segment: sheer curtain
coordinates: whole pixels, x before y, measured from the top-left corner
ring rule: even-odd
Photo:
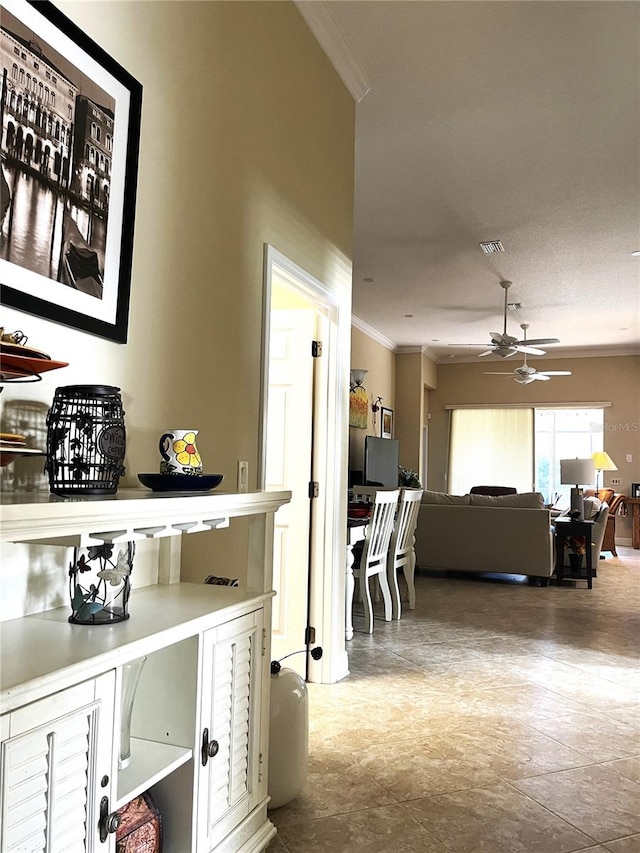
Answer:
[[[534,409],[526,407],[510,408],[451,408],[448,478],[448,492],[452,494],[466,494],[474,485],[513,486],[519,492],[532,491],[534,478]]]

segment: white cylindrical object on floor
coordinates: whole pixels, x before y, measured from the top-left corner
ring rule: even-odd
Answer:
[[[285,805],[296,797],[301,791],[306,781],[308,764],[308,691],[304,681],[293,669],[281,669],[278,673],[271,675],[270,684],[271,691],[270,714],[268,781],[268,792],[271,799],[268,808],[272,809]]]

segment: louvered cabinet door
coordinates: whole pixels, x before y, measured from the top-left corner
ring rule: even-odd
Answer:
[[[115,836],[110,835],[103,844],[99,839],[100,804],[103,797],[110,798],[112,765],[114,672],[78,685],[5,715],[1,718],[0,773],[0,853],[108,853],[115,849]]]
[[[261,671],[263,611],[258,610],[209,631],[204,636],[201,722],[202,728],[198,759],[199,765],[197,831],[197,853],[209,853],[254,809],[261,799],[258,788],[260,765],[259,747],[260,735],[260,681]]]

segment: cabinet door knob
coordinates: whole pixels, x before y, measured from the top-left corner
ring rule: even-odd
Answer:
[[[109,801],[107,796],[101,799],[100,811],[99,830],[100,841],[104,843],[107,839],[108,835],[116,832],[120,824],[120,816],[117,812],[109,813]]]
[[[208,759],[216,756],[219,750],[219,743],[214,739],[209,740],[209,731],[206,727],[203,732],[201,754],[202,765],[206,766]]]

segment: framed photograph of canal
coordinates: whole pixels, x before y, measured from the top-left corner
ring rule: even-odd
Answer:
[[[0,105],[0,301],[7,306],[111,340],[126,344],[129,308],[142,95],[142,86],[121,66],[49,2],[38,0],[0,0],[0,69],[2,74]]]

